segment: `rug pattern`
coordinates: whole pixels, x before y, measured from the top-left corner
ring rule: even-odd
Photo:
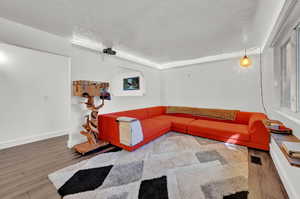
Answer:
[[[98,155],[88,160],[82,161],[76,164],[57,171],[49,175],[49,178],[57,189],[59,194],[65,199],[137,199],[146,199],[150,198],[165,199],[216,199],[229,198],[236,195],[242,195],[242,198],[247,198],[248,184],[248,151],[246,147],[239,146],[174,132],[171,132],[132,152],[122,151],[111,152]]]

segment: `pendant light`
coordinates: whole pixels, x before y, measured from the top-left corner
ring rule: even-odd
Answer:
[[[252,62],[250,58],[247,56],[246,51],[246,47],[245,49],[245,54],[240,60],[240,66],[243,67],[247,67],[251,66]]]

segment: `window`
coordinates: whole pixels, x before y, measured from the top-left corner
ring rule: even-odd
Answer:
[[[298,61],[299,55],[298,51],[299,43],[299,31],[297,28],[291,35],[288,39],[281,47],[281,106],[282,108],[286,108],[294,112],[298,112],[299,93],[298,89],[299,69],[298,71],[299,66]]]

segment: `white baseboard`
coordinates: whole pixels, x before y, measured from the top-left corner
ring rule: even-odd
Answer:
[[[0,143],[0,150],[3,149],[12,147],[25,144],[34,142],[47,139],[64,135],[67,135],[69,131],[67,128],[66,130],[62,130],[50,132],[44,133],[37,135],[26,137],[24,137],[12,140],[1,142]]]
[[[276,168],[283,184],[287,192],[290,199],[296,199],[300,198],[300,194],[298,190],[299,190],[299,186],[298,179],[295,179],[295,176],[292,174],[296,174],[300,172],[300,168],[294,167],[290,165],[282,153],[280,149],[273,139],[272,140],[270,146],[270,153]]]

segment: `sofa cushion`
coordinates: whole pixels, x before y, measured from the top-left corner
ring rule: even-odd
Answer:
[[[171,122],[167,120],[160,120],[150,119],[146,119],[144,120],[140,120],[144,136],[144,139],[152,136],[159,133],[161,131],[165,131],[163,130],[169,131],[171,127]]]
[[[241,124],[246,124],[248,125],[250,117],[251,117],[253,113],[251,112],[238,112],[235,122]]]
[[[146,108],[144,109],[139,109],[127,111],[124,111],[116,113],[115,114],[119,116],[123,116],[135,118],[140,120],[147,119],[148,117],[148,112]]]
[[[194,119],[197,117],[190,114],[178,113],[174,113],[168,114],[170,113],[166,114],[166,115],[179,117],[190,118],[194,118]]]
[[[166,108],[162,106],[157,106],[159,107],[152,107],[146,110],[148,110],[148,116],[149,118],[165,114],[165,112]]]
[[[190,118],[180,117],[165,115],[160,115],[162,116],[158,116],[151,118],[158,120],[163,121],[163,120],[171,122],[172,126],[171,125],[171,129],[176,131],[187,132],[187,128],[190,123],[196,119]]]
[[[222,109],[204,108],[189,107],[177,106],[168,106],[166,110],[167,113],[181,113],[190,114],[196,116],[206,117],[215,119],[228,120],[234,121],[236,117],[237,112],[240,112],[237,110],[228,110]]]
[[[167,120],[171,122],[173,120],[179,117],[167,115],[160,115],[158,116],[153,117],[150,119],[163,120]]]
[[[188,127],[188,132],[197,133],[197,132],[222,137],[233,139],[240,140],[248,141],[250,138],[250,136],[248,132],[248,125],[240,124],[228,123],[216,121],[200,120],[195,120],[190,123]]]

